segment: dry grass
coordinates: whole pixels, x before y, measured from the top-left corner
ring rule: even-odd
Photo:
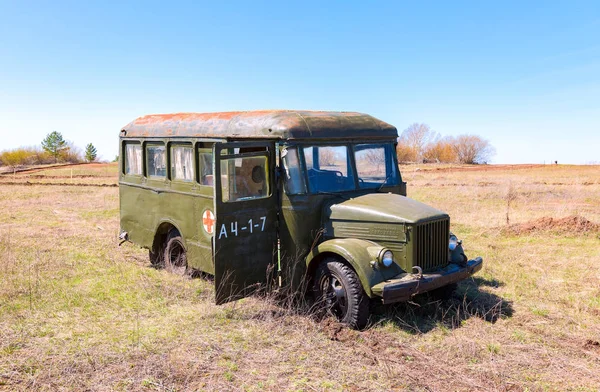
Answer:
[[[213,305],[214,287],[203,279],[185,279],[150,268],[146,252],[128,244],[118,248],[118,190],[104,187],[0,185],[0,390],[137,390],[142,391],[241,390],[404,390],[427,391],[464,390],[596,390],[600,382],[600,239],[597,232],[531,231],[517,235],[506,230],[507,187],[513,187],[515,196],[510,207],[510,224],[522,224],[545,217],[563,218],[575,215],[600,224],[600,179],[598,167],[547,166],[521,169],[467,170],[418,170],[405,167],[404,176],[409,182],[409,195],[451,213],[454,232],[464,240],[468,255],[482,255],[486,263],[482,272],[462,284],[452,301],[433,302],[417,297],[413,303],[375,309],[374,325],[364,333],[346,329],[329,319],[315,320],[271,299],[252,298],[221,306]],[[81,182],[116,183],[114,166],[79,172]],[[65,173],[49,170],[34,181],[63,182]]]

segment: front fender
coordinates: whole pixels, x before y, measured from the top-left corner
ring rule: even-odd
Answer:
[[[373,296],[371,287],[386,280],[393,278],[403,272],[401,268],[395,262],[389,267],[385,267],[377,262],[377,258],[381,251],[384,247],[374,242],[365,240],[349,238],[351,239],[332,239],[322,242],[309,253],[306,259],[306,264],[309,271],[322,259],[320,255],[331,253],[336,255],[348,262],[357,274],[366,293],[369,297]]]

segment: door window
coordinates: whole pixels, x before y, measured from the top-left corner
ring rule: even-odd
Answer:
[[[239,156],[229,158],[225,158],[221,159],[221,172],[222,196],[223,202],[231,202],[243,200],[256,199],[268,197],[270,193],[268,177],[268,160],[266,156],[253,156],[249,157]]]

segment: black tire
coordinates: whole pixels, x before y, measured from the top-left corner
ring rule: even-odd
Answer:
[[[326,311],[333,315],[341,322],[354,329],[363,329],[367,324],[369,316],[369,299],[365,293],[358,277],[353,269],[347,265],[332,257],[325,259],[320,263],[315,272],[313,284],[313,290],[318,306],[324,307]]]
[[[177,230],[171,230],[168,235],[165,242],[163,254],[164,268],[168,271],[178,275],[186,276],[190,275],[188,266],[187,265],[187,257],[184,243],[182,238]]]
[[[457,283],[454,283],[450,284],[428,292],[429,298],[433,299],[434,300],[439,300],[443,301],[448,300],[452,298],[455,290],[456,290],[458,286]]]

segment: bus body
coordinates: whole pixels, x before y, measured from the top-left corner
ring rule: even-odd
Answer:
[[[450,232],[450,217],[443,212],[406,197],[406,186],[399,171],[395,151],[398,136],[396,128],[369,115],[349,112],[279,111],[184,113],[144,116],[123,127],[120,133],[120,160],[119,181],[121,237],[149,250],[150,261],[156,266],[187,274],[199,271],[214,276],[217,304],[238,299],[274,282],[295,288],[306,287],[325,308],[351,327],[360,328],[366,326],[370,299],[377,299],[387,303],[409,300],[414,295],[433,290],[440,291],[473,274],[482,267],[482,258],[468,260],[459,241]]]

